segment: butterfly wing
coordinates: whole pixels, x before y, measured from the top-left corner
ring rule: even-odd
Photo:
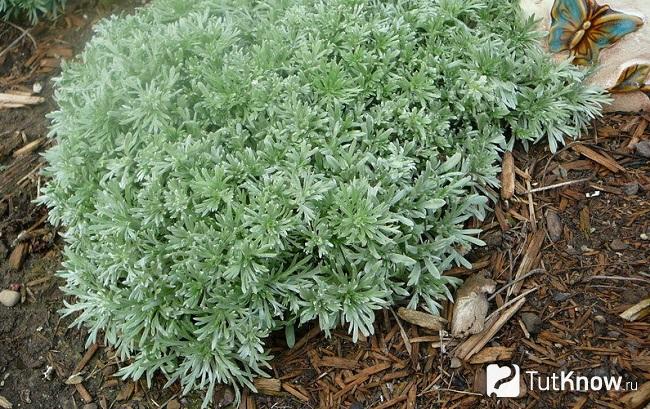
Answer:
[[[555,0],[551,12],[552,21],[549,33],[549,48],[551,52],[559,52],[569,50],[571,41],[576,31],[578,31],[588,17],[592,0]]]
[[[635,64],[625,69],[620,75],[616,85],[608,90],[613,93],[619,93],[636,91],[641,90],[650,90],[650,85],[646,85],[646,82],[650,74],[650,65],[646,64]]]
[[[607,12],[599,16],[592,21],[592,28],[587,32],[587,36],[590,41],[595,43],[600,50],[610,46],[626,35],[635,31],[643,25],[643,20],[639,17],[611,10],[608,10]]]
[[[591,41],[586,37],[584,40],[577,44],[575,48],[571,50],[571,52],[574,58],[573,63],[577,65],[589,65],[593,61],[597,60],[599,52],[599,48],[595,42]]]

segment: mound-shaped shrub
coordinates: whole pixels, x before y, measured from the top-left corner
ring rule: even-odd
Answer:
[[[134,359],[122,373],[136,378],[160,370],[187,389],[209,387],[220,382],[249,385],[269,360],[263,341],[274,330],[285,329],[290,343],[294,326],[316,319],[325,333],[340,324],[349,328],[354,338],[372,332],[375,311],[401,301],[437,313],[439,300],[449,296],[454,279],[441,274],[452,265],[467,264],[463,256],[478,240],[478,231],[463,227],[470,217],[482,218],[488,209],[486,193],[497,184],[498,152],[516,141],[548,140],[553,147],[566,135],[573,136],[599,111],[602,94],[580,84],[583,74],[566,64],[556,65],[537,47],[533,22],[521,19],[514,1],[480,0],[159,0],[136,15],[103,22],[78,62],[67,65],[57,83],[58,111],[52,114],[57,145],[47,153],[51,178],[42,200],[51,208],[50,221],[66,226],[65,292],[71,296],[65,311],[90,328],[90,342],[102,331],[122,357]]]
[[[28,18],[32,23],[36,23],[41,16],[54,16],[62,9],[65,4],[66,0],[0,0],[0,15],[3,19]]]

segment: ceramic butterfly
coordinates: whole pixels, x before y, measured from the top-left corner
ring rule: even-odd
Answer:
[[[626,35],[637,30],[644,23],[641,18],[612,10],[608,5],[599,6],[594,0],[555,0],[551,13],[552,21],[549,36],[549,48],[551,52],[569,51],[574,58],[573,63],[580,65],[587,65],[597,61],[600,50],[610,46]]]
[[[650,80],[650,64],[635,64],[625,69],[619,77],[616,85],[608,90],[613,93],[620,93],[637,91],[641,91],[650,97],[650,83],[646,82]]]

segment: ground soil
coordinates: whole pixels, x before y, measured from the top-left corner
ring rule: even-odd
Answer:
[[[494,202],[495,214],[474,226],[482,226],[487,247],[468,254],[475,268],[450,271],[461,278],[485,269],[500,287],[512,282],[518,271],[542,269],[520,281],[521,293],[531,290],[523,305],[486,344],[486,348],[505,348],[522,370],[535,370],[545,374],[569,369],[586,375],[616,375],[641,386],[650,381],[650,324],[647,318],[628,323],[618,315],[650,294],[650,164],[632,148],[635,141],[650,139],[649,115],[609,114],[579,140],[553,155],[541,147],[529,151],[515,150],[516,186],[514,198]],[[69,328],[73,318],[62,318],[59,313],[64,301],[55,272],[61,267],[63,244],[56,228],[46,223],[46,209],[35,204],[43,161],[38,154],[49,145],[44,139],[37,150],[16,157],[16,150],[47,135],[48,123],[45,115],[54,108],[51,79],[56,75],[60,58],[74,58],[91,34],[92,23],[112,12],[131,12],[134,2],[113,2],[108,6],[91,1],[72,2],[66,13],[55,21],[41,22],[0,57],[0,92],[32,90],[35,83],[42,85],[45,102],[25,108],[0,110],[0,289],[19,284],[23,301],[12,309],[0,305],[0,394],[17,408],[110,408],[197,407],[201,402],[200,394],[181,398],[178,385],[163,389],[164,379],[156,379],[151,389],[141,382],[123,381],[111,376],[122,364],[108,348],[101,344],[82,370],[78,370],[89,347],[84,329]],[[241,408],[464,408],[487,407],[535,408],[625,408],[626,392],[556,393],[524,390],[523,398],[502,400],[485,397],[485,364],[452,360],[462,340],[454,340],[441,333],[403,322],[388,310],[377,315],[376,334],[355,344],[343,329],[328,339],[311,327],[300,328],[297,345],[289,350],[280,336],[270,338],[269,344],[276,356],[270,374],[274,380],[260,387],[261,395],[245,394]],[[0,52],[22,34],[21,28],[0,21]],[[221,387],[212,405],[227,406],[232,400],[231,390]],[[84,387],[66,384],[66,379],[80,371]],[[491,301],[491,311],[506,303],[506,290]],[[594,161],[579,145],[601,155]],[[617,166],[603,166],[602,156],[611,159]],[[83,402],[83,391],[89,394],[90,402]],[[449,318],[451,305],[442,313]]]

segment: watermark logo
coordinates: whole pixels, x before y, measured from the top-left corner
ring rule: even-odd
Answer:
[[[527,370],[525,374],[526,386],[531,390],[557,392],[570,391],[574,392],[613,391],[632,391],[638,389],[638,383],[634,381],[624,381],[621,376],[593,376],[589,377],[578,375],[573,371],[562,371],[558,373],[546,374],[541,374],[537,371]],[[486,390],[487,396],[495,396],[499,398],[515,398],[520,395],[521,375],[520,367],[515,364],[489,364],[486,370]]]
[[[629,391],[638,389],[638,384],[634,381],[628,381],[624,382],[622,376],[592,376],[590,377],[577,375],[572,371],[562,371],[558,374],[554,373],[550,375],[542,375],[536,371],[525,371],[529,378],[529,388],[541,391],[551,391],[558,392],[563,391],[586,392],[591,392],[604,390],[611,391]]]
[[[518,365],[514,364],[507,364],[502,366],[497,364],[491,364],[487,366],[486,376],[487,386],[486,392],[488,396],[495,396],[500,398],[505,397],[518,397],[520,394],[520,369]]]

